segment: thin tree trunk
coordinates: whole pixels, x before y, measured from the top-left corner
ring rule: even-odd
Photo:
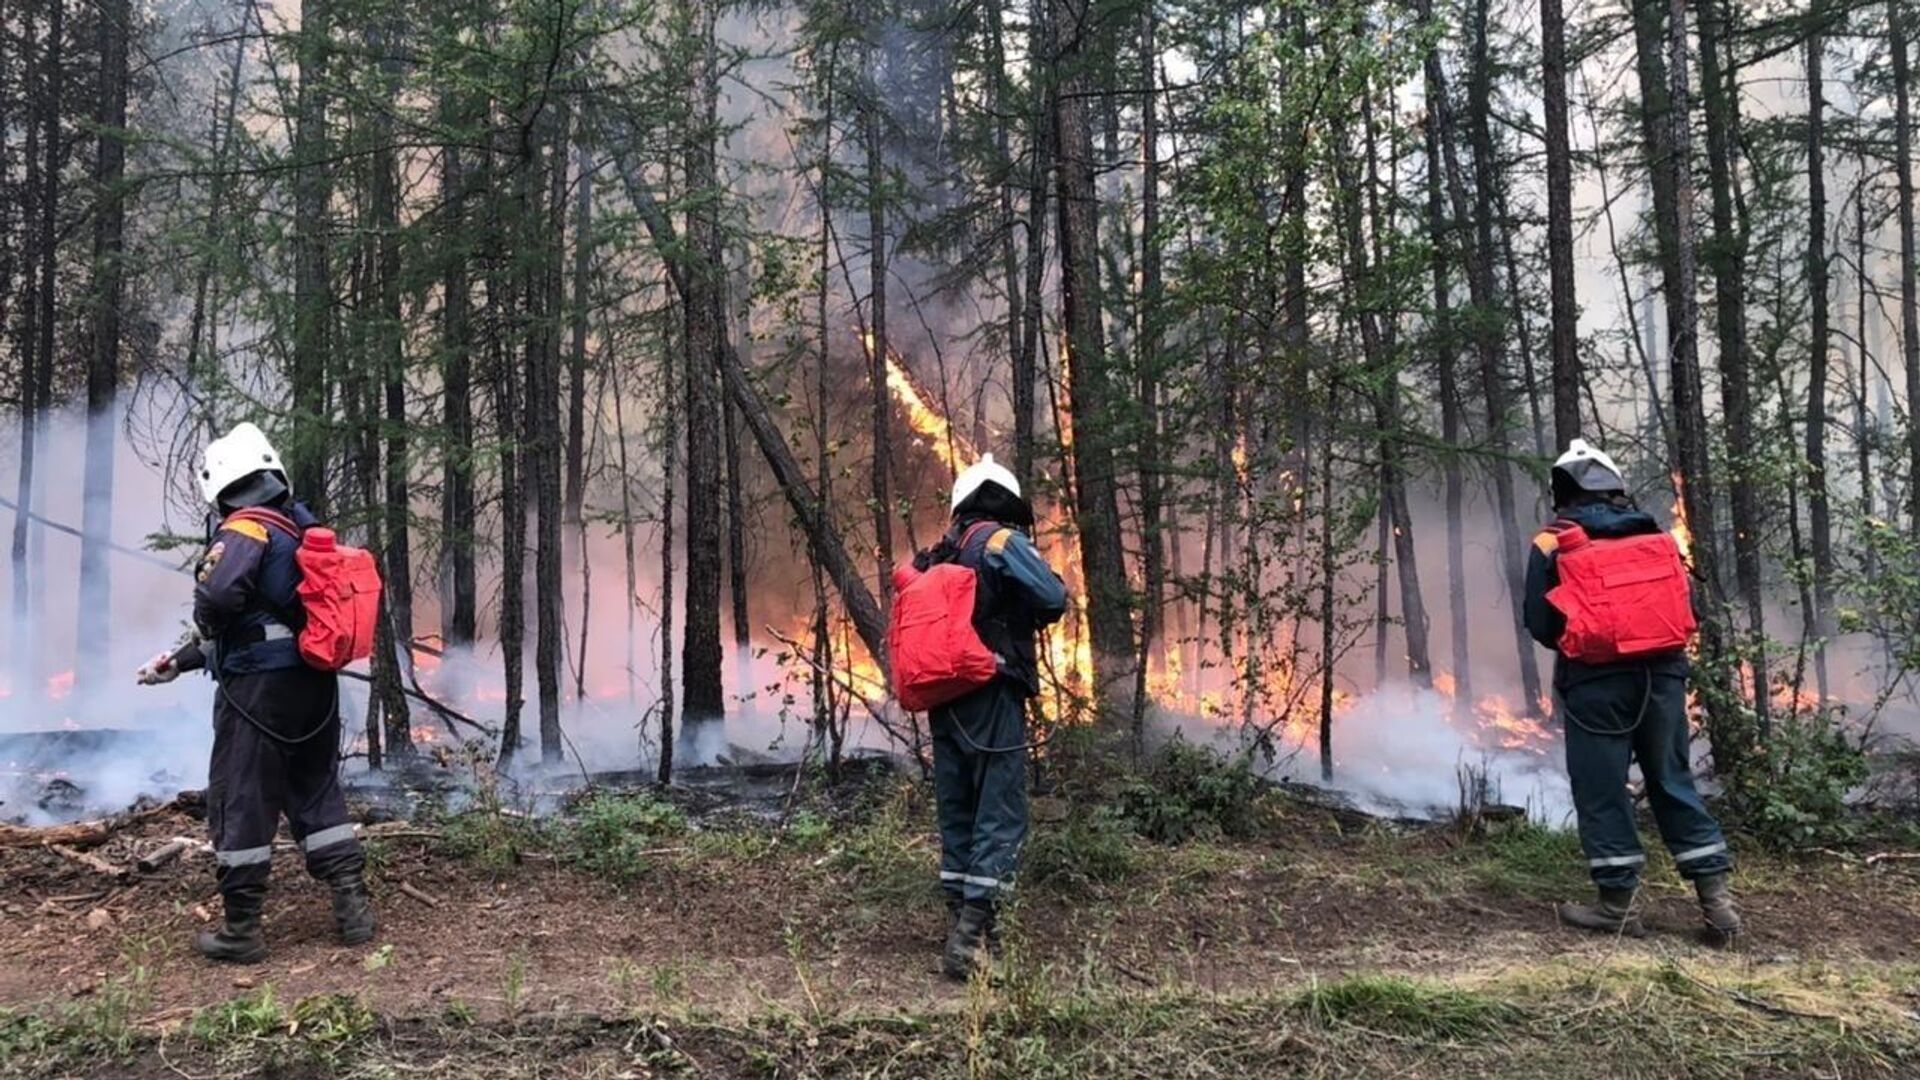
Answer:
[[[542,761],[550,764],[564,761],[565,749],[560,719],[561,654],[565,646],[563,574],[563,433],[561,429],[561,329],[563,322],[567,174],[571,133],[571,111],[564,103],[547,122],[546,147],[527,145],[523,157],[524,211],[528,313],[525,346],[528,393],[526,404],[527,459],[535,503],[535,658]],[[548,185],[543,193],[536,184],[543,177]]]
[[[90,359],[87,368],[87,418],[79,597],[77,611],[77,686],[96,687],[105,676],[104,666],[110,650],[111,579],[108,552],[111,534],[121,321],[125,211],[124,177],[128,87],[127,58],[131,9],[129,0],[102,0],[96,14],[96,37],[100,69],[95,118],[97,134],[93,181],[97,203],[94,220]]]
[[[378,644],[372,667],[382,707],[388,753],[404,757],[413,754],[409,705],[399,683],[401,652],[412,648],[412,572],[409,539],[408,423],[405,405],[405,364],[402,311],[398,157],[393,148],[392,125],[386,110],[376,107],[373,123],[374,152],[370,164],[371,209],[377,255],[374,274],[378,295],[373,381],[383,389],[385,417],[384,522],[378,550],[385,557],[382,624],[387,640]],[[381,427],[369,384],[366,409],[368,465],[379,460],[378,440],[372,435]],[[396,36],[384,28],[368,36],[375,55],[386,57],[398,51]],[[396,62],[382,59],[381,68],[387,86],[397,88],[401,79]],[[364,496],[370,509],[374,493],[370,483]]]
[[[1812,310],[1806,441],[1814,603],[1811,620],[1817,637],[1814,656],[1817,687],[1823,700],[1828,691],[1826,640],[1831,634],[1833,555],[1826,450],[1829,319],[1828,303],[1829,271],[1826,249],[1827,214],[1824,169],[1824,0],[1814,0],[1808,17],[1811,27],[1807,39],[1808,133],[1808,228],[1807,277]]]
[[[1025,294],[1020,348],[1014,351],[1012,365],[1015,458],[1014,475],[1029,489],[1035,477],[1035,395],[1042,330],[1042,296],[1045,280],[1050,189],[1047,176],[1053,167],[1053,123],[1048,111],[1050,81],[1055,78],[1053,32],[1050,7],[1053,0],[1029,0],[1030,95],[1033,101],[1030,130],[1026,235]]]
[[[469,194],[464,151],[455,144],[443,150],[441,181],[446,244],[442,277],[441,331],[442,418],[445,426],[441,514],[444,619],[442,630],[446,645],[454,647],[471,645],[476,637],[478,598],[475,546],[477,540],[474,471],[475,426],[472,399],[472,300],[470,290]],[[451,119],[464,115],[458,106],[443,106],[443,113]]]
[[[25,224],[32,241],[24,246],[23,305],[17,349],[20,354],[19,449],[10,554],[12,574],[12,666],[23,682],[35,672],[38,651],[33,626],[30,526],[42,395],[40,372],[42,269],[53,246],[56,179],[49,182],[47,165],[57,162],[57,153],[42,147],[49,140],[57,144],[57,122],[51,107],[57,95],[59,48],[51,29],[46,39],[36,38],[36,22],[31,8],[22,20],[22,88],[36,82],[40,91],[29,103],[24,122]],[[59,25],[60,2],[54,3],[50,27]]]
[[[881,88],[877,76],[880,52],[870,49],[866,51],[867,82],[860,112],[865,158],[869,253],[869,309],[867,350],[872,455],[870,481],[879,595],[883,615],[891,610],[893,555],[892,521],[894,512],[891,479],[891,397],[887,387],[887,365],[890,347],[887,325],[887,280],[886,181],[879,114]]]
[[[593,250],[592,218],[594,189],[593,170],[582,145],[574,150],[578,176],[574,210],[572,274],[566,432],[564,518],[567,523],[581,525],[583,517],[585,469],[586,388],[591,266]],[[578,554],[584,572],[587,558],[584,543]]]
[[[1425,126],[1427,208],[1433,300],[1430,330],[1439,389],[1443,442],[1449,448],[1443,460],[1444,503],[1447,533],[1448,595],[1453,696],[1458,707],[1473,702],[1470,630],[1466,588],[1464,518],[1464,477],[1458,450],[1463,438],[1462,409],[1451,309],[1451,289],[1448,258],[1453,248],[1448,242],[1449,227],[1445,215],[1439,125],[1431,120],[1438,115],[1443,88],[1429,78],[1425,87],[1429,102],[1429,121]]]
[[[1911,79],[1907,17],[1904,0],[1889,0],[1888,14],[1895,93],[1895,149],[1900,240],[1901,312],[1903,363],[1908,403],[1920,402],[1920,297],[1916,296],[1915,216],[1912,153]],[[1908,423],[1909,475],[1908,507],[1911,527],[1915,535],[1920,537],[1920,423]]]
[[[1548,243],[1551,315],[1550,341],[1555,447],[1565,448],[1580,432],[1579,392],[1581,377],[1577,345],[1577,306],[1575,290],[1567,86],[1566,26],[1561,0],[1541,0],[1542,55],[1548,214]]]
[[[1144,679],[1153,666],[1163,632],[1167,577],[1164,529],[1160,401],[1161,367],[1163,267],[1159,202],[1160,170],[1159,153],[1157,11],[1153,2],[1142,7],[1140,34],[1141,91],[1141,237],[1139,279],[1139,324],[1136,350],[1141,413],[1138,478],[1143,550],[1142,565],[1145,592],[1140,623],[1141,654],[1137,678]],[[1140,686],[1134,706],[1133,731],[1136,753],[1144,748],[1146,695]]]

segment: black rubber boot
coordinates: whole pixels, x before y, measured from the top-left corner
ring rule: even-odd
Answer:
[[[992,907],[986,901],[969,901],[960,908],[948,937],[943,955],[943,971],[947,977],[962,981],[970,979],[973,975],[990,967],[991,958],[987,945],[988,928],[992,920]]]
[[[333,914],[339,939],[344,944],[352,946],[365,943],[373,937],[377,926],[370,904],[370,899],[362,876],[358,871],[338,876],[331,881]]]
[[[1634,906],[1635,890],[1625,890],[1600,888],[1595,904],[1560,904],[1557,910],[1560,921],[1565,925],[1605,933],[1635,937],[1645,937],[1646,931]]]
[[[255,963],[265,958],[266,952],[258,910],[237,910],[229,903],[221,926],[211,931],[202,931],[196,935],[193,943],[195,950],[208,959],[225,963],[248,964]]]
[[[1732,902],[1727,874],[1722,873],[1697,879],[1694,883],[1705,925],[1703,933],[1709,942],[1723,946],[1733,945],[1742,928],[1741,920]]]

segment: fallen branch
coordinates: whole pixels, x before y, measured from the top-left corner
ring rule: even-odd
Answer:
[[[381,839],[440,839],[444,834],[439,830],[418,827],[409,822],[386,822],[364,826],[359,833],[362,840]]]
[[[137,859],[136,866],[141,873],[152,873],[173,861],[194,846],[195,841],[185,837],[175,837],[148,854]]]
[[[95,872],[116,880],[123,880],[130,875],[125,867],[116,865],[90,853],[80,851],[62,844],[47,844],[47,848],[57,855],[81,865]]]
[[[1864,861],[1866,865],[1871,866],[1883,862],[1920,860],[1920,852],[1883,852],[1866,856]]]
[[[72,847],[92,847],[104,842],[117,832],[130,826],[174,811],[184,804],[186,792],[174,799],[155,807],[118,814],[107,818],[53,826],[33,827],[0,824],[0,849],[15,847],[61,845]]]
[[[442,905],[442,901],[420,889],[409,882],[403,881],[398,884],[399,891],[430,908],[438,908]]]

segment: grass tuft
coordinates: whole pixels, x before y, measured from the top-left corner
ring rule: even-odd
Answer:
[[[1398,976],[1360,975],[1313,987],[1300,996],[1297,1008],[1322,1026],[1347,1026],[1432,1040],[1461,1041],[1477,1039],[1519,1022],[1525,1016],[1518,1007],[1487,996],[1439,984],[1420,982]]]

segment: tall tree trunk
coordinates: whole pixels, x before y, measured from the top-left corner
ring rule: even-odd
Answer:
[[[1700,42],[1701,83],[1705,99],[1714,242],[1707,248],[1716,288],[1715,312],[1719,343],[1718,363],[1729,447],[1728,467],[1736,585],[1746,608],[1754,688],[1753,702],[1764,736],[1769,705],[1761,552],[1760,499],[1753,477],[1752,456],[1757,448],[1753,417],[1752,364],[1746,320],[1746,235],[1736,207],[1733,157],[1739,141],[1738,88],[1722,70],[1725,23],[1730,14],[1725,0],[1704,0],[1697,17]],[[1815,318],[1824,323],[1824,285],[1822,281],[1820,312]],[[1814,360],[1817,370],[1825,367],[1823,354]]]
[[[686,151],[688,196],[692,202],[687,224],[691,264],[686,280],[691,289],[684,306],[687,403],[685,628],[682,652],[683,706],[681,745],[689,749],[724,720],[720,599],[722,589],[720,516],[723,501],[716,496],[723,481],[721,395],[716,366],[725,328],[725,266],[715,200],[719,196],[715,159],[717,83],[714,0],[701,0],[695,10],[697,43],[700,53],[688,94],[692,129]]]
[[[127,56],[131,11],[129,0],[103,0],[95,16],[99,71],[95,120],[98,131],[93,177],[95,199],[90,357],[87,369],[87,418],[79,599],[77,610],[77,686],[99,686],[110,647],[111,582],[108,549],[111,539],[117,392],[120,347],[125,213],[124,181],[127,108]]]
[[[463,148],[450,144],[443,151],[440,184],[444,202],[441,332],[442,419],[444,424],[444,465],[442,479],[441,530],[444,617],[442,631],[447,646],[469,646],[476,638],[478,598],[475,546],[477,540],[474,471],[475,428],[472,401],[472,305],[469,264],[471,249],[468,203],[470,195]],[[463,116],[460,108],[442,106],[449,120]]]
[[[1116,417],[1113,378],[1103,330],[1098,227],[1100,208],[1089,107],[1095,68],[1102,60],[1092,12],[1063,0],[1052,0],[1058,82],[1052,89],[1055,143],[1060,160],[1057,172],[1062,304],[1073,440],[1074,490],[1091,645],[1095,696],[1105,725],[1123,724],[1132,714],[1131,696],[1134,691],[1132,606],[1121,533],[1114,446]]]
[[[1140,621],[1140,656],[1137,677],[1143,680],[1152,668],[1161,643],[1167,582],[1166,545],[1164,534],[1160,400],[1162,324],[1163,266],[1159,201],[1160,171],[1159,152],[1157,10],[1152,0],[1142,6],[1140,33],[1141,95],[1141,238],[1139,276],[1139,321],[1136,350],[1141,417],[1138,456],[1138,478],[1143,550],[1142,565],[1145,592]],[[1147,696],[1141,685],[1134,704],[1133,735],[1136,746],[1144,745],[1144,710]]]
[[[869,309],[867,350],[872,454],[870,481],[879,595],[883,614],[891,610],[893,555],[892,523],[894,511],[891,484],[891,399],[887,384],[887,364],[890,346],[887,327],[887,285],[886,178],[882,151],[880,114],[882,90],[877,76],[880,51],[869,48],[866,53],[868,80],[860,111],[865,158],[869,254]],[[874,25],[871,31],[881,33],[882,26]]]
[[[1571,192],[1572,184],[1568,126],[1566,30],[1562,0],[1541,0],[1542,56],[1548,215],[1548,244],[1551,312],[1550,344],[1555,446],[1562,449],[1580,433],[1579,393],[1581,377],[1577,345],[1578,310],[1575,289]]]
[[[518,216],[524,202],[500,193],[491,200],[495,207],[489,223],[488,259],[489,275],[485,291],[489,312],[489,360],[494,382],[492,390],[498,459],[501,530],[501,588],[499,638],[503,661],[504,695],[499,764],[504,771],[514,763],[522,744],[521,715],[524,685],[527,504],[522,469],[520,380],[513,368],[514,332],[521,326],[519,274],[511,266],[510,236],[525,228]],[[494,154],[490,154],[479,190],[493,192],[501,174]]]
[[[1047,225],[1050,190],[1047,177],[1053,166],[1053,122],[1049,114],[1050,84],[1056,76],[1050,0],[1029,0],[1029,38],[1031,114],[1026,225],[1025,297],[1022,304],[1023,324],[1018,348],[1012,356],[1012,400],[1014,412],[1015,475],[1028,490],[1034,481],[1036,400],[1035,395],[1042,330],[1042,299],[1047,261]]]
[[[385,414],[384,524],[378,550],[384,557],[382,629],[386,634],[372,665],[383,704],[387,751],[392,755],[407,756],[413,752],[409,706],[399,682],[402,652],[409,663],[412,634],[412,572],[409,539],[410,497],[402,303],[398,156],[393,146],[391,118],[384,109],[376,107],[372,126],[375,145],[371,165],[371,207],[377,255],[375,277],[378,295],[374,380],[382,388]],[[370,462],[378,459],[378,443],[370,434],[382,428],[369,385],[366,452]],[[398,36],[384,29],[368,36],[375,55],[385,57],[398,53]],[[396,61],[382,59],[381,66],[386,85],[397,90],[401,78]],[[364,495],[371,509],[373,493],[370,483]]]
[[[29,8],[22,20],[23,53],[20,64],[22,87],[37,86],[38,94],[22,94],[28,100],[24,126],[25,231],[32,239],[24,245],[23,304],[17,350],[21,357],[19,409],[19,449],[10,554],[12,574],[12,665],[23,681],[35,671],[38,650],[33,630],[32,575],[30,561],[30,523],[43,392],[41,376],[41,325],[43,268],[51,263],[57,184],[58,139],[57,102],[60,75],[58,33],[61,3],[53,3],[48,36],[37,39],[35,14]]]
[[[1827,214],[1824,169],[1824,0],[1813,0],[1809,16],[1810,30],[1806,40],[1808,104],[1808,228],[1807,279],[1812,310],[1806,439],[1814,604],[1811,623],[1819,638],[1815,651],[1816,681],[1822,699],[1828,692],[1826,640],[1831,634],[1833,555],[1826,450],[1829,331],[1829,271],[1826,248]]]
[[[1468,111],[1476,178],[1476,202],[1471,211],[1452,145],[1453,123],[1437,52],[1430,52],[1426,61],[1429,83],[1438,88],[1439,124],[1455,221],[1475,223],[1475,242],[1469,247],[1468,270],[1469,295],[1474,309],[1472,324],[1479,364],[1480,383],[1488,418],[1487,443],[1502,541],[1502,560],[1526,706],[1529,714],[1539,711],[1541,685],[1533,641],[1525,628],[1520,607],[1524,588],[1524,540],[1516,515],[1509,432],[1511,404],[1502,361],[1501,304],[1496,294],[1492,226],[1492,153],[1486,113],[1490,96],[1490,73],[1487,51],[1487,0],[1479,0],[1476,10],[1473,66]]]
[[[1724,700],[1735,691],[1726,674],[1725,600],[1717,557],[1717,520],[1698,346],[1697,258],[1694,231],[1694,200],[1688,98],[1685,0],[1635,0],[1634,21],[1643,131],[1654,196],[1657,246],[1662,270],[1670,375],[1672,460],[1682,480],[1680,493],[1693,535],[1692,564],[1701,591],[1701,651],[1716,682],[1716,693],[1709,696],[1709,733],[1717,767],[1731,775],[1748,750],[1747,736],[1738,730],[1738,718]]]
[[[295,45],[300,74],[293,127],[294,249],[294,325],[291,382],[293,428],[288,455],[293,491],[324,515],[328,413],[326,376],[332,317],[331,277],[327,221],[332,192],[328,111],[333,0],[302,0],[301,25]]]
[[[1470,631],[1464,558],[1464,476],[1458,450],[1463,440],[1462,405],[1451,311],[1451,285],[1447,259],[1454,246],[1450,244],[1443,191],[1440,125],[1435,121],[1444,107],[1437,64],[1428,67],[1425,89],[1428,100],[1429,121],[1425,126],[1427,207],[1433,298],[1430,333],[1439,388],[1443,442],[1449,448],[1443,460],[1444,503],[1447,533],[1448,594],[1451,662],[1455,702],[1464,707],[1473,701]]]
[[[586,376],[588,365],[588,331],[591,306],[590,289],[593,247],[592,221],[594,189],[593,170],[583,145],[574,151],[578,176],[574,207],[572,283],[571,293],[566,432],[564,518],[568,524],[582,524],[585,480]],[[577,555],[584,567],[587,557],[584,545]]]
[[[563,501],[561,406],[561,328],[563,324],[566,202],[571,110],[563,104],[546,122],[545,146],[527,146],[522,173],[526,194],[523,220],[528,228],[522,246],[526,256],[528,313],[525,348],[528,394],[526,403],[527,461],[535,503],[535,661],[542,760],[548,764],[564,761],[565,749],[560,720],[561,654],[565,646],[562,519]],[[543,177],[548,184],[544,193],[535,185]]]
[[[1895,96],[1895,146],[1900,242],[1901,312],[1903,363],[1908,403],[1920,402],[1920,297],[1916,297],[1916,261],[1911,98],[1910,43],[1905,0],[1889,0],[1888,17],[1892,50]],[[1908,423],[1909,474],[1908,485],[1910,528],[1920,537],[1920,422]]]

